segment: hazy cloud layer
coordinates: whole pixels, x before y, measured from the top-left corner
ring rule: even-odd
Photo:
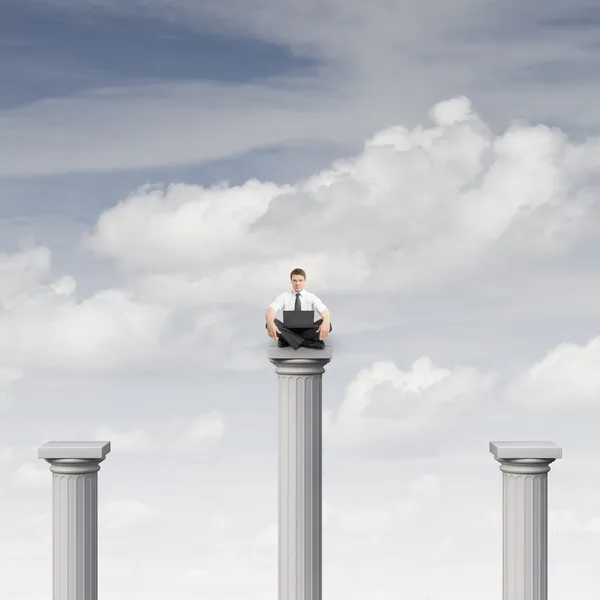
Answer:
[[[0,177],[130,169],[202,162],[231,156],[260,148],[303,142],[358,143],[370,132],[400,119],[414,124],[419,121],[422,107],[448,95],[467,93],[497,126],[518,115],[550,123],[566,124],[579,131],[598,130],[598,117],[594,109],[598,86],[595,76],[600,59],[588,1],[529,3],[527,11],[515,0],[500,5],[463,0],[450,4],[439,0],[391,2],[384,0],[365,2],[334,0],[297,3],[279,0],[202,2],[150,0],[76,2],[72,0],[53,0],[37,4],[61,17],[65,11],[85,20],[99,16],[145,18],[177,24],[192,37],[206,32],[247,39],[315,61],[315,67],[307,73],[290,65],[289,72],[279,77],[228,85],[196,78],[164,82],[148,82],[146,75],[123,86],[122,80],[111,86],[105,77],[91,78],[90,88],[76,94],[54,94],[31,103],[0,111],[2,138]]]

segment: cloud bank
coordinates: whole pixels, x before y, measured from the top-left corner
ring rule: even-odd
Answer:
[[[517,122],[496,135],[474,111],[469,100],[461,96],[438,103],[430,109],[430,127],[390,127],[369,138],[360,154],[342,160],[304,180],[287,185],[251,180],[237,187],[224,183],[207,188],[197,185],[144,186],[99,216],[95,225],[82,236],[82,247],[100,258],[112,260],[121,273],[123,285],[80,298],[74,276],[52,273],[50,250],[27,241],[18,252],[0,255],[0,364],[16,373],[22,368],[41,367],[111,370],[178,365],[216,367],[228,364],[235,369],[260,369],[255,350],[264,342],[264,330],[249,325],[287,281],[291,267],[300,265],[308,271],[308,288],[331,300],[339,319],[357,319],[367,330],[381,328],[380,316],[357,314],[351,302],[369,295],[375,305],[382,294],[402,299],[421,291],[447,293],[450,287],[474,291],[481,281],[497,280],[510,287],[512,274],[530,273],[541,264],[559,269],[563,260],[598,234],[598,186],[600,170],[600,140],[571,141],[561,130]],[[477,390],[479,375],[464,375],[470,383]]]
[[[234,189],[224,185],[208,188],[178,184],[162,189],[142,188],[119,205],[103,213],[83,242],[99,256],[110,258],[131,276],[137,292],[148,300],[184,306],[236,303],[236,292],[243,285],[248,302],[264,304],[264,290],[274,288],[289,271],[289,264],[302,264],[321,293],[412,292],[444,283],[498,262],[539,257],[550,259],[567,251],[597,226],[588,218],[596,213],[600,142],[595,138],[582,143],[570,142],[560,130],[518,123],[496,136],[477,115],[466,98],[459,97],[435,105],[430,112],[432,127],[393,127],[375,134],[365,145],[363,152],[290,187],[252,181]],[[290,242],[300,236],[304,243],[297,248]]]

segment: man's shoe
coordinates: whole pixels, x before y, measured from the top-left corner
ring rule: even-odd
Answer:
[[[316,349],[324,349],[325,347],[325,342],[322,340],[306,340],[303,345],[309,348]]]

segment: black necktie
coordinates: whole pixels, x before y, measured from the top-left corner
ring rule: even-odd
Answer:
[[[296,293],[295,306],[294,310],[296,311],[300,311],[301,310],[301,306],[300,293]]]

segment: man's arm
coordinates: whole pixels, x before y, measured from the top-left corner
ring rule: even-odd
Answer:
[[[269,306],[267,310],[265,315],[267,324],[273,323],[275,318],[278,311],[283,309],[284,299],[284,294],[279,294],[275,299]]]
[[[276,316],[276,312],[270,307],[269,307],[266,312],[266,316],[265,314],[267,326],[272,325]]]
[[[323,324],[329,329],[330,321],[330,313],[327,307],[319,297],[313,294],[313,307],[320,315],[323,320]]]

